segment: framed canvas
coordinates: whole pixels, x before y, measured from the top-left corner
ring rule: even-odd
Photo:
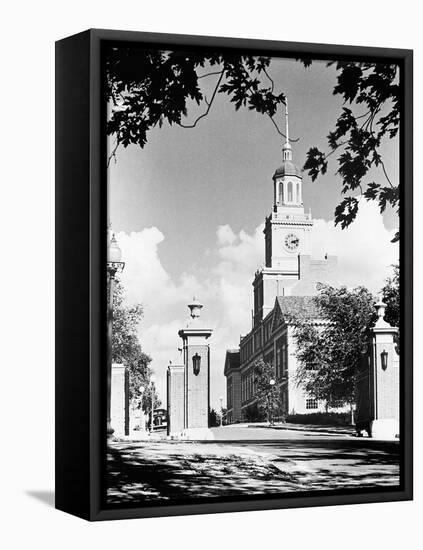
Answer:
[[[56,508],[89,520],[96,520],[406,500],[412,498],[412,52],[407,50],[97,30],[89,30],[56,43]]]

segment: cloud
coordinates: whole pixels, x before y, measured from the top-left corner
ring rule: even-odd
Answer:
[[[252,290],[251,283],[256,269],[263,260],[262,225],[251,235],[243,231],[236,235],[229,226],[219,226],[216,232],[216,245],[209,253],[215,260],[210,270],[193,267],[191,272],[185,272],[178,278],[172,278],[165,269],[160,259],[160,245],[166,236],[156,227],[147,228],[140,232],[125,233],[121,232],[116,234],[126,266],[120,278],[126,290],[126,298],[129,303],[140,302],[144,307],[144,315],[139,328],[139,335],[144,351],[153,357],[152,366],[157,377],[157,384],[161,399],[165,403],[166,371],[170,360],[174,363],[179,360],[178,348],[180,341],[178,330],[186,325],[188,318],[187,301],[194,295],[198,296],[204,304],[202,319],[214,330],[212,338],[212,367],[211,371],[212,405],[217,406],[219,395],[225,395],[225,384],[223,370],[226,349],[238,345],[239,335],[248,331],[251,325]]]
[[[218,244],[223,245],[231,245],[235,242],[236,238],[236,236],[232,229],[229,225],[222,225],[218,227],[217,232],[217,236]]]
[[[180,341],[178,330],[186,325],[188,318],[187,301],[195,294],[204,304],[202,315],[204,322],[214,330],[211,340],[211,405],[218,406],[220,396],[226,395],[223,368],[226,349],[238,346],[240,334],[246,334],[251,327],[251,310],[253,306],[253,295],[252,282],[256,269],[263,265],[264,251],[263,223],[250,234],[243,230],[236,234],[228,224],[216,228],[216,241],[214,247],[210,246],[203,262],[213,266],[205,270],[198,258],[194,267],[176,278],[166,271],[160,259],[160,245],[166,237],[157,227],[147,228],[140,232],[118,233],[117,237],[126,265],[122,275],[122,281],[126,289],[128,302],[141,302],[146,312],[138,330],[144,351],[153,357],[152,366],[156,372],[158,389],[164,404],[166,400],[166,372],[169,361],[178,362]],[[398,260],[398,246],[391,243],[394,231],[388,231],[384,226],[376,204],[364,202],[360,206],[358,217],[348,229],[342,230],[334,226],[333,221],[315,220],[313,231],[313,256],[322,258],[325,253],[338,254],[339,282],[348,286],[364,285],[374,292],[380,289],[384,280],[391,272],[390,265]]]
[[[334,222],[320,219],[315,220],[313,231],[313,255],[317,257],[323,257],[325,253],[338,255],[338,280],[349,287],[363,285],[373,292],[378,292],[382,287],[387,276],[392,274],[391,264],[398,263],[399,255],[399,248],[398,243],[391,243],[395,230],[388,231],[385,227],[378,206],[375,202],[368,202],[361,199],[357,219],[347,228],[342,230],[339,226],[335,227]]]

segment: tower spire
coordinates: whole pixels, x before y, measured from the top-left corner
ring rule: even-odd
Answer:
[[[285,98],[285,133],[286,139],[285,143],[283,147],[283,160],[292,160],[292,151],[290,142],[289,137],[289,128],[288,107],[288,100],[289,99]]]
[[[288,110],[288,100],[286,97],[285,102],[285,117],[286,135],[286,143],[290,144],[289,143],[289,129]]]

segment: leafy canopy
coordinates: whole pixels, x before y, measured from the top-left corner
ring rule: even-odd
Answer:
[[[253,363],[253,377],[255,390],[254,394],[259,411],[266,414],[268,422],[272,422],[275,415],[277,415],[283,411],[283,404],[280,389],[276,383],[276,370],[272,363],[264,361],[261,357]],[[271,381],[275,382],[272,386]]]
[[[175,124],[187,128],[192,128],[208,114],[217,93],[227,94],[237,110],[242,106],[269,116],[273,121],[278,105],[285,101],[284,93],[274,93],[274,84],[266,70],[270,63],[270,58],[247,55],[220,54],[215,52],[194,53],[190,52],[149,50],[130,47],[114,47],[109,50],[106,63],[107,83],[107,98],[111,107],[111,111],[107,124],[107,133],[116,137],[116,149],[120,144],[126,147],[131,144],[136,144],[143,148],[147,142],[147,134],[150,129],[167,121],[170,125]],[[190,124],[185,122],[190,101],[198,105],[204,104],[204,112]],[[199,82],[202,78],[214,77],[215,81],[214,91],[209,99],[204,95]],[[266,84],[262,83],[261,76],[267,80]]]
[[[317,325],[315,320],[303,316],[292,320],[294,327],[294,335],[296,340],[298,368],[296,377],[297,383],[317,399],[326,400],[329,406],[339,401],[350,403],[355,402],[355,375],[361,363],[373,325],[376,319],[375,300],[371,293],[364,287],[359,287],[349,291],[345,286],[337,289],[327,285],[320,285],[319,294],[313,298],[321,316],[321,324]]]
[[[333,129],[327,137],[330,152],[324,153],[315,146],[309,149],[304,167],[314,181],[328,170],[328,158],[339,149],[337,174],[341,177],[341,194],[346,195],[335,209],[335,224],[340,224],[343,229],[349,226],[356,217],[359,206],[357,195],[358,190],[368,200],[377,200],[382,214],[388,204],[399,211],[399,184],[393,184],[387,173],[380,151],[380,147],[384,140],[396,138],[399,129],[401,92],[399,84],[399,69],[397,65],[378,63],[360,63],[340,61],[335,64],[338,75],[333,94],[343,96],[344,105]],[[370,181],[368,174],[372,167],[381,168],[381,182]],[[361,114],[354,113],[353,107],[362,110]],[[305,67],[310,65],[310,60],[304,60]],[[392,242],[399,240],[398,231]]]
[[[142,304],[137,304],[130,306],[126,305],[124,289],[120,281],[116,279],[113,297],[113,323],[112,346],[112,362],[124,364],[129,372],[129,398],[134,403],[141,398],[140,387],[142,386],[146,389],[143,399],[143,406],[147,411],[151,406],[151,388],[150,379],[152,374],[152,370],[149,366],[151,362],[151,357],[143,352],[138,336],[138,326],[143,314]],[[160,406],[160,401],[155,393],[155,407]]]
[[[135,144],[142,148],[146,145],[149,130],[166,122],[193,129],[209,112],[217,94],[225,94],[237,109],[244,107],[269,117],[279,134],[283,136],[274,119],[278,106],[286,102],[284,93],[275,91],[274,81],[270,75],[271,57],[244,55],[201,50],[195,52],[150,50],[132,46],[109,47],[106,57],[106,85],[109,113],[106,132],[116,138],[109,160],[116,158],[117,147]],[[333,129],[327,137],[330,151],[326,153],[313,146],[309,149],[304,166],[313,181],[328,170],[328,158],[339,150],[337,174],[341,177],[341,193],[344,197],[335,209],[335,222],[344,229],[350,225],[356,217],[359,207],[358,192],[367,199],[377,201],[382,213],[388,204],[399,210],[399,187],[389,179],[380,151],[382,141],[396,137],[399,129],[401,92],[399,84],[399,66],[391,64],[339,61],[328,63],[335,66],[338,78],[332,94],[342,96],[344,104]],[[214,78],[214,86],[211,95],[208,99],[201,87],[202,79]],[[187,123],[188,112],[191,105],[198,106],[204,111],[192,121]],[[370,181],[369,172],[373,167],[380,168],[382,176],[380,181]],[[301,59],[305,67],[311,65],[312,59]],[[398,231],[394,240],[400,239]]]
[[[399,264],[391,266],[393,267],[393,275],[387,278],[384,286],[382,289],[382,298],[387,307],[385,311],[385,320],[392,326],[399,328],[400,326],[400,275]],[[395,335],[395,340],[397,351],[399,354],[400,338],[399,330],[397,335]]]

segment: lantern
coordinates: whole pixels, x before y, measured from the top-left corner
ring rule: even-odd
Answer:
[[[193,364],[193,369],[194,375],[198,375],[200,371],[201,359],[200,354],[199,356],[197,352],[192,358]]]
[[[381,365],[383,370],[385,370],[387,369],[388,361],[388,352],[385,350],[384,349],[381,353]]]

